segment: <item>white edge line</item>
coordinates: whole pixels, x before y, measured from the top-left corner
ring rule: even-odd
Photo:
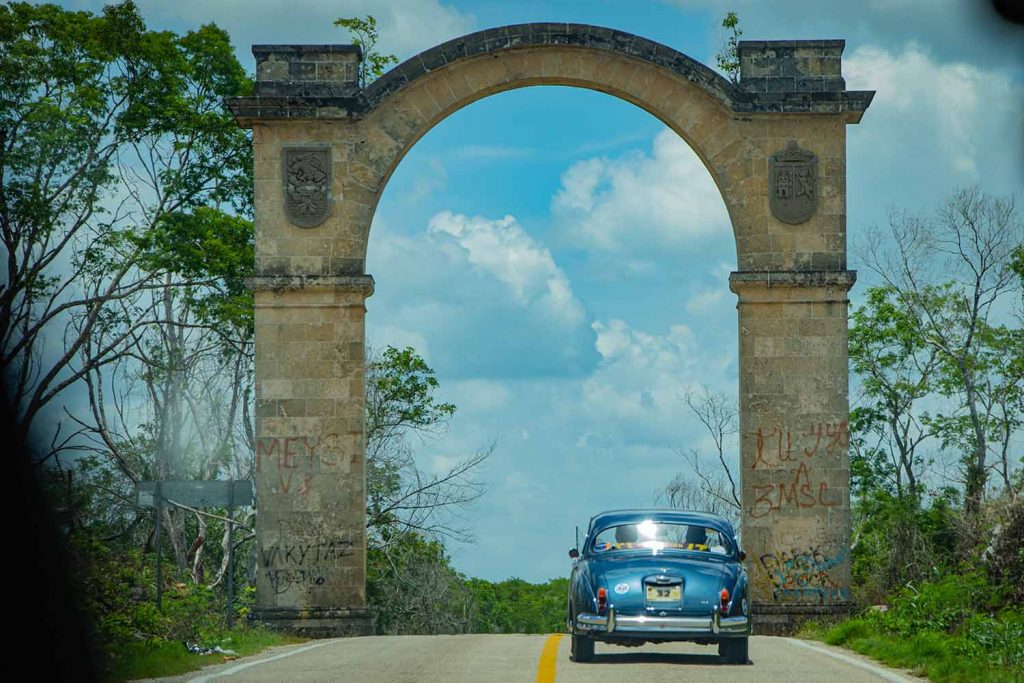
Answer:
[[[857,667],[871,672],[892,683],[911,683],[916,679],[911,679],[861,660],[794,638],[785,638],[788,642],[826,655],[853,665]]]
[[[208,675],[190,679],[188,683],[205,683],[219,677],[231,675],[255,666],[288,657],[335,642],[332,639],[327,641],[311,644],[270,657],[234,666],[226,670]]]

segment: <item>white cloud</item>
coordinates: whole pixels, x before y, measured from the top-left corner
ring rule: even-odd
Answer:
[[[179,30],[194,28],[203,23],[213,22],[227,30],[241,58],[251,60],[249,46],[255,43],[287,44],[348,43],[351,39],[345,30],[332,24],[338,18],[372,15],[377,19],[380,38],[377,50],[385,54],[395,54],[401,59],[406,59],[439,43],[475,30],[476,19],[439,0],[347,0],[343,3],[332,0],[304,0],[298,3],[273,0],[180,0],[169,4],[166,0],[136,0],[148,25],[160,28],[172,26]],[[74,4],[98,12],[107,0],[88,0]]]
[[[731,234],[731,228],[723,200],[709,173],[689,146],[671,130],[666,129],[655,136],[650,154],[632,153],[619,158],[598,157],[574,163],[562,176],[560,189],[552,201],[552,210],[562,231],[589,248],[606,251],[624,250],[631,251],[692,246],[694,238],[717,234]]]
[[[716,288],[702,288],[692,294],[685,304],[686,310],[692,314],[702,314],[714,312],[720,309],[726,301],[729,292],[726,286]]]
[[[722,262],[710,271],[712,285],[695,285],[693,292],[685,304],[686,311],[696,315],[707,314],[717,314],[723,311],[723,306],[733,307],[735,301],[728,287],[728,278],[733,268],[730,264]]]
[[[506,407],[511,399],[512,394],[508,387],[501,382],[485,379],[472,379],[454,382],[448,389],[452,400],[459,408],[460,413],[467,412],[485,412],[498,410]]]
[[[739,16],[744,39],[757,40],[843,38],[849,49],[870,43],[891,49],[902,47],[909,39],[930,45],[942,61],[963,60],[1018,69],[1022,64],[1019,56],[1024,45],[1024,34],[1008,22],[999,19],[991,3],[972,0],[870,0],[866,2],[825,2],[815,0],[662,0],[688,11],[698,11],[713,17],[723,17],[727,11],[735,10]],[[704,59],[707,64],[714,64],[713,52],[719,50],[720,40],[709,44],[713,49]]]
[[[846,60],[847,83],[850,89],[875,89],[877,93],[868,114],[877,128],[879,118],[884,119],[887,135],[897,144],[908,141],[906,137],[892,134],[894,130],[911,129],[910,142],[921,144],[921,133],[941,151],[953,171],[973,181],[980,177],[979,146],[986,143],[984,121],[999,116],[999,110],[1009,107],[1014,100],[1019,102],[1020,86],[1015,87],[1008,75],[984,70],[965,63],[938,64],[918,45],[910,44],[897,53],[871,45],[858,48]],[[1018,90],[1018,97],[1013,97],[1013,89]]]
[[[436,236],[450,238],[470,265],[479,272],[488,274],[506,286],[520,306],[537,306],[569,325],[579,324],[584,318],[583,307],[573,294],[567,276],[557,265],[548,249],[528,235],[512,215],[493,221],[482,217],[471,217],[446,211],[435,215],[429,222],[429,234]]]
[[[596,417],[648,421],[680,412],[680,393],[688,381],[700,370],[695,353],[695,338],[690,328],[683,324],[672,325],[666,335],[654,335],[631,328],[623,320],[613,319],[608,322],[594,321],[592,328],[596,334],[595,346],[602,359],[596,371],[582,383],[583,399],[588,411]]]
[[[389,346],[401,349],[407,347],[413,347],[429,365],[431,361],[430,347],[426,337],[421,333],[407,329],[403,327],[385,323],[373,326],[373,339],[367,338],[367,345],[375,349],[383,349]]]

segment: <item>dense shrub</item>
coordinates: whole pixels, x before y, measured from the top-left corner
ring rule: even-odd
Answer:
[[[852,567],[854,600],[861,605],[885,603],[892,592],[910,583],[920,583],[951,570],[957,561],[961,545],[956,529],[956,519],[959,513],[953,508],[954,494],[946,493],[935,498],[929,507],[920,507],[916,499],[895,497],[885,492],[878,492],[872,497],[858,501],[854,509],[860,519],[855,535],[856,542],[852,550]]]
[[[1024,605],[1024,498],[993,503],[988,509],[991,528],[990,541],[982,553],[982,558],[993,582],[1008,587],[1008,600],[1017,605]]]
[[[136,549],[124,549],[108,546],[96,540],[72,538],[71,548],[76,560],[74,581],[93,622],[97,641],[111,655],[128,644],[191,641],[211,646],[219,644],[227,633],[226,600],[220,588],[194,584],[170,562],[164,562],[162,611],[156,608],[156,562],[153,554],[144,554]],[[236,620],[243,623],[253,601],[253,589],[242,589],[236,598],[234,608]]]

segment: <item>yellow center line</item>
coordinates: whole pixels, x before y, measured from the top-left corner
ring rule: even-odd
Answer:
[[[563,634],[552,634],[546,641],[544,645],[539,659],[536,679],[536,683],[554,683],[556,672],[556,661],[558,650],[559,642]]]

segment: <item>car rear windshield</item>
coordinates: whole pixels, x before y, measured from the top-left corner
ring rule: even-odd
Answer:
[[[629,550],[649,550],[656,554],[663,551],[681,550],[726,555],[733,555],[732,541],[718,530],[697,524],[668,523],[646,520],[636,523],[619,525],[607,528],[597,534],[591,545],[591,550],[594,555]]]

